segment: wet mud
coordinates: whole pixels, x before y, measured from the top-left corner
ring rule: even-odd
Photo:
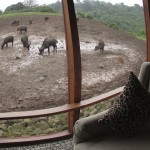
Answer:
[[[31,46],[30,51],[24,48],[21,42],[21,34],[16,31],[16,27],[11,27],[11,22],[15,18],[9,18],[0,20],[0,41],[1,43],[6,36],[11,35],[15,36],[14,44],[13,48],[10,43],[8,48],[6,47],[0,51],[0,112],[33,110],[49,108],[59,106],[67,103],[68,95],[67,63],[67,58],[65,36],[63,22],[63,18],[60,16],[50,16],[47,22],[40,21],[45,17],[41,15],[42,16],[27,16],[23,17],[19,16],[20,23],[25,24],[33,17],[33,25],[28,25],[28,31],[29,41],[31,41]],[[82,100],[92,97],[124,85],[127,81],[128,75],[131,70],[137,75],[138,74],[141,63],[146,60],[146,46],[145,41],[140,40],[124,32],[118,31],[103,24],[92,20],[84,19],[80,19],[78,26],[81,53],[82,69]],[[46,48],[43,55],[39,55],[38,46],[39,48],[46,37],[56,38],[58,41],[57,45],[58,49],[58,53],[53,53],[53,48],[51,47],[51,52],[49,56]],[[105,46],[103,55],[99,50],[93,51],[100,37],[102,37],[105,42]]]

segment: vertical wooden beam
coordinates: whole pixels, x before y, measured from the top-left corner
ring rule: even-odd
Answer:
[[[150,1],[148,0],[143,0],[144,13],[145,19],[146,34],[146,38],[147,48],[147,61],[150,62]]]
[[[68,84],[69,98],[68,103],[70,104],[77,103],[81,101],[81,58],[79,41],[77,24],[76,20],[76,16],[75,11],[74,4],[73,0],[62,0],[63,13],[64,17],[65,32],[66,42],[67,55],[68,67]],[[69,131],[72,132],[73,132],[73,127],[76,120],[79,119],[80,110],[77,110],[73,112],[69,112]]]

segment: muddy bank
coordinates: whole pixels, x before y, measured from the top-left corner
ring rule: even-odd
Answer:
[[[4,20],[0,20],[1,35],[0,42],[8,35],[14,35],[15,37],[14,46],[9,45],[9,48],[0,49],[0,112],[32,110],[48,108],[59,106],[67,103],[68,96],[67,83],[67,65],[66,48],[63,23],[63,20],[61,16],[51,16],[48,22],[41,22],[44,16],[33,16],[33,24],[28,27],[29,40],[31,41],[31,46],[30,51],[24,49],[20,40],[22,35],[17,32],[15,27],[10,26],[12,18],[8,18]],[[95,96],[123,85],[126,83],[129,71],[132,70],[137,76],[141,63],[146,59],[146,47],[145,42],[123,32],[115,30],[95,21],[82,18],[78,25],[82,63],[82,100]],[[40,47],[44,39],[49,36],[58,39],[58,53],[53,53],[52,47],[50,56],[46,49],[43,56],[39,55],[38,47]],[[102,37],[106,44],[103,56],[99,51],[94,51],[94,48],[100,36]],[[32,16],[21,17],[20,15],[19,19],[21,24],[26,24]],[[102,32],[95,32],[100,31]]]

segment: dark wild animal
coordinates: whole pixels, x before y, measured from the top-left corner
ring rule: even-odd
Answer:
[[[98,43],[99,44],[95,46],[95,50],[100,50],[101,53],[103,53],[105,45],[104,41],[101,39],[100,39]]]
[[[5,45],[8,47],[8,43],[12,43],[12,47],[13,46],[14,38],[14,36],[7,36],[4,40],[2,44],[1,45],[1,49],[3,49]]]
[[[32,20],[29,20],[29,24],[31,25],[32,24]]]
[[[44,49],[48,48],[46,49],[48,49],[48,54],[50,54],[50,46],[54,47],[53,48],[53,52],[56,52],[57,54],[57,45],[55,45],[59,42],[55,39],[49,38],[46,38],[43,42],[41,48],[40,46],[39,51],[40,53],[38,54],[43,55],[44,51]]]
[[[29,43],[28,36],[29,35],[24,35],[21,37],[21,41],[23,45],[23,47],[28,49],[28,51],[29,51],[31,43],[30,41]]]
[[[44,19],[45,21],[49,20],[49,17],[45,17]]]
[[[21,34],[24,30],[25,33],[27,33],[27,26],[23,25],[21,27],[20,25],[17,29],[18,32],[19,30]]]
[[[12,26],[18,26],[19,24],[19,20],[15,20],[12,22]]]

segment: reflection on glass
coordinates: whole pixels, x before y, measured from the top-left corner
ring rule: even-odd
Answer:
[[[47,3],[49,4],[43,5],[39,4],[38,1],[31,1],[34,3],[27,3],[30,1],[24,1],[24,3],[20,2],[13,4],[8,5],[5,9],[0,16],[0,40],[3,48],[0,54],[0,98],[0,112],[17,111],[35,110],[40,109],[50,108],[63,105],[67,103],[68,91],[67,84],[68,86],[67,69],[66,50],[63,18],[61,10],[56,11],[58,7],[62,9],[61,2],[57,2],[53,4]],[[10,36],[14,36],[13,44],[9,41]]]
[[[65,130],[68,130],[68,123],[67,125],[68,119],[67,114],[59,114],[57,115],[45,117],[35,118],[18,119],[14,120],[4,120],[0,121],[0,138],[17,137],[23,137],[40,135],[44,135],[53,134],[61,132]]]
[[[138,75],[140,67],[142,63],[146,58],[145,30],[143,8],[142,3],[137,4],[130,6],[127,5],[127,3],[113,3],[109,2],[101,1],[75,1],[76,14],[79,17],[78,26],[79,35],[82,60],[82,100],[84,100],[101,94],[115,89],[122,86],[126,83],[129,73],[131,70]]]

